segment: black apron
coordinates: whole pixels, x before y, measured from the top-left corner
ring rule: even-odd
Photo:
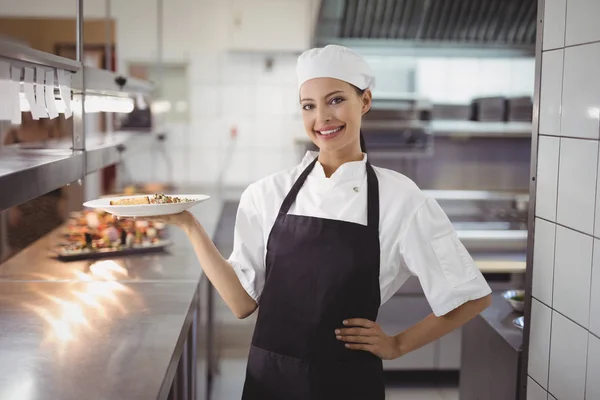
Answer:
[[[363,318],[376,321],[380,304],[379,270],[380,264],[378,181],[374,169],[366,162],[368,190],[368,225],[305,216],[289,215],[288,212],[304,182],[316,163],[316,158],[302,173],[284,200],[268,240],[266,259],[266,281],[259,303],[259,312],[250,351],[242,400],[330,400],[334,399],[355,400],[379,400],[385,398],[382,359],[366,351],[349,350],[335,336],[335,329],[343,327],[342,321],[351,318]]]

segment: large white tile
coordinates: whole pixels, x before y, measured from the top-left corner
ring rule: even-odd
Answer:
[[[229,84],[255,84],[263,66],[263,57],[259,55],[255,54],[227,53],[224,57],[224,61],[222,65],[221,74],[221,82]]]
[[[256,180],[254,174],[256,157],[252,149],[243,149],[237,148],[229,162],[224,168],[224,184],[234,186],[245,186]]]
[[[279,85],[261,85],[257,87],[255,98],[255,114],[260,115],[279,116],[284,114],[283,100],[284,90],[285,86]]]
[[[255,111],[255,97],[256,87],[255,85],[241,84],[227,84],[223,86],[221,97],[221,109],[225,117],[249,117],[254,115]]]
[[[555,48],[564,47],[564,41],[566,18],[566,6],[567,0],[546,0],[544,9],[543,46],[543,50]]]
[[[216,85],[192,85],[191,88],[190,99],[190,114],[203,117],[215,117],[219,115],[221,111],[220,107],[221,103],[222,90],[220,86]]]
[[[600,339],[592,335],[589,336],[587,371],[587,377],[586,400],[593,400],[600,399]]]
[[[216,147],[218,148],[225,147],[230,140],[229,126],[226,123],[223,118],[206,118],[199,117],[193,118],[193,122],[190,131],[190,148],[193,149],[212,148]]]
[[[551,329],[552,313],[551,309],[533,298],[532,305],[530,341],[529,356],[529,375],[545,388],[548,386],[549,355],[550,349],[550,333]]]
[[[535,222],[534,257],[533,260],[533,296],[549,306],[552,306],[553,285],[554,273],[554,257],[556,224],[537,218]]]
[[[540,103],[539,129],[539,133],[549,135],[559,136],[561,132],[561,109],[562,95],[563,73],[563,64],[564,50],[557,50],[542,52],[542,67]]]
[[[600,63],[600,43],[584,45],[565,49],[564,73],[562,106],[561,135],[566,136],[598,139],[599,135],[600,97],[600,75],[597,67]]]
[[[590,279],[591,273],[593,238],[558,225],[556,237],[553,308],[585,327],[589,324]]]
[[[594,248],[592,270],[591,292],[590,307],[590,318],[589,327],[590,331],[599,336],[600,336],[600,240],[594,238]]]
[[[254,138],[256,147],[267,149],[277,148],[286,145],[286,140],[290,133],[285,129],[287,120],[280,117],[270,117],[262,115],[257,117]]]
[[[526,395],[527,400],[547,400],[547,392],[538,384],[532,379],[528,377],[527,390],[527,397]]]
[[[189,64],[188,73],[191,86],[192,85],[199,85],[206,84],[213,85],[218,83],[222,61],[221,53],[204,51],[201,55],[196,53]]]
[[[194,185],[211,184],[215,184],[220,170],[223,158],[218,147],[205,147],[198,149],[194,149],[190,154],[190,170],[189,174],[190,184]]]
[[[595,201],[598,146],[596,142],[587,140],[562,138],[560,149],[557,218],[558,223],[591,235],[593,234],[594,222]]]
[[[536,215],[551,221],[556,221],[556,212],[558,189],[559,161],[560,143],[560,139],[553,137],[539,136],[538,148],[537,171],[536,206]]]
[[[567,5],[566,36],[566,45],[572,45],[590,42],[600,40],[600,26],[598,23],[598,17],[600,14],[600,2],[596,0],[568,0]]]
[[[586,375],[586,367],[588,340],[588,332],[576,324],[570,321],[558,313],[554,311],[552,322],[552,329],[549,382],[549,392],[559,399],[570,400],[584,400],[584,396]]]

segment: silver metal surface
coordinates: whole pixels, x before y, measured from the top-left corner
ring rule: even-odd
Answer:
[[[79,92],[83,92],[85,87],[85,93],[101,95],[124,96],[131,94],[148,94],[154,89],[154,85],[150,82],[135,78],[126,76],[111,71],[85,66],[79,72],[73,75],[72,86],[75,91]],[[122,87],[116,82],[120,78],[125,79],[125,83]],[[82,77],[85,76],[85,85]]]
[[[532,54],[535,43],[535,20],[536,0],[425,0],[371,1],[349,0],[343,1],[340,12],[340,0],[324,0],[317,25],[317,39],[319,43],[342,41],[349,39],[378,40],[386,40],[394,44],[410,41],[420,43],[459,44],[482,47],[490,44],[506,48],[517,47],[527,47]]]
[[[83,65],[84,51],[84,0],[77,0],[76,3],[76,60]]]
[[[88,174],[119,162],[129,153],[131,154],[137,152],[144,151],[146,147],[150,147],[157,135],[153,132],[144,132],[144,133],[129,131],[119,131],[109,135],[99,134],[90,134],[86,139],[86,173]]]
[[[59,263],[47,254],[58,241],[58,231],[40,240],[0,266],[0,398],[31,399],[166,399],[173,389],[179,392],[180,399],[197,399],[196,379],[197,373],[195,362],[198,349],[196,339],[198,334],[199,284],[202,272],[192,248],[182,231],[173,229],[170,236],[177,244],[172,247],[172,254],[164,253],[147,256],[93,262]],[[193,211],[210,236],[214,234],[222,203],[216,199]],[[214,343],[210,342],[201,351],[210,350]]]
[[[502,192],[478,190],[422,190],[426,195],[437,200],[464,200],[487,201],[497,201],[501,200],[508,201],[517,200],[521,201],[528,200],[530,194],[521,192]]]
[[[195,302],[197,284],[188,282],[126,283],[93,281],[72,283],[32,282],[26,283],[0,282],[0,398],[5,399],[146,399],[166,398],[163,386],[170,387],[168,366],[174,357],[179,358],[177,344],[182,335],[184,340],[189,326],[189,306]]]
[[[20,43],[14,42],[5,38],[0,38],[0,59],[5,59],[16,62],[20,65],[25,64],[32,64],[40,66],[45,66],[62,69],[74,72],[81,68],[81,63],[77,61],[36,50]]]
[[[527,398],[528,365],[530,338],[530,329],[532,297],[533,266],[535,231],[535,220],[536,200],[537,178],[538,142],[538,136],[540,112],[540,103],[542,72],[543,24],[545,17],[544,13],[545,7],[545,0],[539,0],[537,11],[537,23],[536,52],[534,93],[533,110],[533,124],[531,147],[531,156],[529,190],[530,196],[528,218],[528,239],[525,284],[526,296],[525,296],[523,341],[522,364],[520,380],[521,386],[519,393],[519,399],[523,400]]]
[[[26,152],[10,149],[4,149],[0,154],[0,211],[32,199],[82,178],[84,174],[84,158],[82,152],[73,152],[69,150],[56,150],[41,152]]]
[[[111,0],[105,0],[105,47],[104,70],[112,70],[113,52],[112,28],[111,11]],[[113,131],[113,113],[104,113],[105,130],[109,133]]]

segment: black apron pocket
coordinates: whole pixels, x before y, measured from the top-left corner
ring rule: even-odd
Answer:
[[[282,355],[265,350],[255,346],[251,346],[248,362],[246,376],[242,399],[245,400],[307,400],[311,398],[309,393],[308,370],[308,362],[295,358]]]

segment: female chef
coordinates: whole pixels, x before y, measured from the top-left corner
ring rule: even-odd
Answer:
[[[297,167],[265,178],[249,186],[241,197],[235,228],[234,248],[229,260],[223,259],[200,224],[188,213],[170,216],[165,221],[183,227],[192,242],[205,273],[236,316],[243,319],[259,309],[248,362],[243,398],[264,400],[349,399],[372,400],[385,399],[382,359],[394,359],[426,345],[466,323],[490,304],[490,288],[457,236],[448,218],[434,199],[427,197],[411,180],[399,173],[372,166],[367,159],[360,130],[362,116],[370,110],[374,75],[364,59],[347,48],[332,45],[307,51],[298,58],[297,71],[300,105],[306,133],[319,149],[318,153],[308,153]],[[389,299],[412,274],[418,277],[433,313],[404,332],[384,333],[376,321],[380,305]]]

